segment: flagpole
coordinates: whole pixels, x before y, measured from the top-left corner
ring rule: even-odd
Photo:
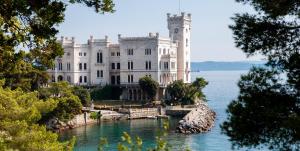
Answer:
[[[179,6],[178,9],[180,15],[181,12],[181,0],[177,0],[179,1]]]

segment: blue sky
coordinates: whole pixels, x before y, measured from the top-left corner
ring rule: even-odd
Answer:
[[[150,32],[158,32],[163,36],[167,37],[168,35],[166,16],[167,13],[175,14],[179,12],[179,0],[115,0],[116,8],[116,12],[112,14],[96,14],[92,8],[88,8],[83,5],[69,5],[66,12],[65,21],[59,27],[60,32],[58,36],[74,36],[78,43],[85,43],[91,34],[96,38],[103,38],[106,34],[113,42],[117,42],[117,35],[122,33],[122,36],[145,36]],[[253,12],[250,7],[237,3],[233,0],[181,0],[181,11],[193,14],[192,15],[191,60],[193,61],[234,61],[255,60],[259,60],[259,57],[246,58],[245,54],[234,45],[233,36],[231,31],[228,27],[228,25],[233,23],[230,17],[239,12]]]

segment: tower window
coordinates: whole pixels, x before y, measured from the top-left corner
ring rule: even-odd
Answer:
[[[175,69],[175,62],[171,62],[171,68],[174,69]]]
[[[97,63],[102,63],[103,59],[102,61],[103,57],[102,59],[102,53],[98,52],[97,55]]]
[[[127,49],[127,54],[129,55],[133,55],[133,49]]]
[[[178,33],[178,28],[175,28],[174,33]]]
[[[186,39],[186,47],[190,46],[189,45],[188,42],[189,44],[189,40],[187,39]]]
[[[145,55],[151,55],[151,49],[145,49]]]

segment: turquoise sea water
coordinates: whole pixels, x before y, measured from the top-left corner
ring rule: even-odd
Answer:
[[[226,151],[231,150],[231,144],[228,140],[228,137],[222,134],[219,125],[226,119],[226,115],[225,111],[228,104],[237,97],[239,90],[236,84],[238,81],[241,74],[247,73],[247,71],[206,71],[198,73],[192,73],[192,80],[199,76],[204,77],[210,84],[203,90],[207,97],[209,106],[218,114],[214,128],[209,132],[204,134],[186,135],[174,133],[174,128],[179,119],[171,119],[171,128],[168,137],[169,143],[172,144],[173,150],[181,151],[188,146],[192,151]],[[150,146],[153,146],[156,135],[161,128],[163,121],[150,119],[145,119],[141,120],[108,122],[97,125],[89,125],[85,127],[81,127],[63,132],[60,136],[62,141],[69,139],[73,136],[77,136],[77,142],[75,148],[76,151],[96,151],[100,136],[101,137],[106,137],[110,145],[104,150],[111,151],[116,150],[117,145],[124,130],[133,136],[140,136],[143,140],[143,144],[145,149]]]

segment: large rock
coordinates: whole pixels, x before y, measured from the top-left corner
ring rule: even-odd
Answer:
[[[203,103],[201,103],[194,109],[190,112],[181,120],[180,120],[176,129],[176,132],[181,133],[187,134],[200,133],[206,132],[210,130],[214,125],[216,114],[216,113],[209,108],[207,104]]]

